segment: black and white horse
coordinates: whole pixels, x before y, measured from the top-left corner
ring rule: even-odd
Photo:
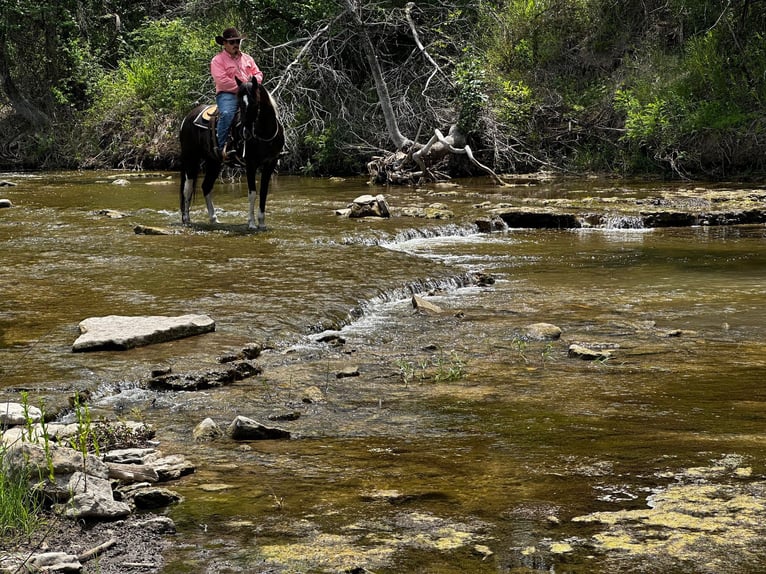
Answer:
[[[265,230],[265,210],[270,180],[285,142],[283,128],[279,120],[276,104],[265,88],[253,77],[249,82],[242,82],[238,79],[238,115],[230,129],[235,130],[240,154],[245,163],[248,187],[249,213],[248,228]],[[202,105],[193,109],[183,120],[180,131],[181,159],[181,175],[180,204],[182,224],[190,224],[189,211],[202,161],[205,161],[205,174],[202,185],[210,222],[218,223],[211,197],[213,187],[222,167],[222,163],[216,152],[215,122],[203,118],[212,106]],[[261,168],[261,182],[257,226],[254,211],[256,195],[256,171]]]

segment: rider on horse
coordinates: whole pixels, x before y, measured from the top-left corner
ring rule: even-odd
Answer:
[[[237,77],[243,82],[255,78],[260,84],[263,80],[263,74],[254,61],[252,57],[245,53],[240,51],[240,43],[245,37],[240,34],[237,29],[232,27],[224,30],[221,35],[215,38],[217,44],[224,48],[211,60],[210,71],[215,83],[216,99],[219,115],[217,122],[217,151],[222,162],[227,162],[232,151],[228,148],[231,143],[230,134],[230,128],[237,111],[238,102],[237,95],[238,90]]]

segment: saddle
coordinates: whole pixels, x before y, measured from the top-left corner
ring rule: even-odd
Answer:
[[[218,146],[217,136],[218,106],[214,103],[203,108],[195,118],[193,124],[201,129],[208,131],[211,149],[216,150]],[[238,132],[237,128],[239,124],[239,110],[237,110],[230,129],[227,147],[231,150],[229,155],[238,163],[243,163],[240,158],[239,153],[239,148],[236,135]]]

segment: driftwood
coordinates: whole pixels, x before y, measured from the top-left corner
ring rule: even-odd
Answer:
[[[448,136],[444,136],[440,130],[435,129],[434,134],[425,145],[414,144],[407,152],[399,151],[384,157],[375,157],[367,166],[371,184],[393,184],[397,185],[449,180],[449,176],[437,170],[437,166],[451,155],[464,155],[476,166],[492,177],[498,185],[503,186],[507,185],[493,170],[476,160],[470,147],[466,142],[464,136],[454,124],[450,129]]]
[[[131,464],[126,464],[109,462],[107,464],[109,468],[109,478],[119,479],[129,483],[140,482],[149,482],[153,483],[159,480],[157,471],[152,467],[147,465]]]
[[[95,547],[88,550],[77,556],[78,562],[85,562],[99,555],[113,546],[118,542],[115,538],[111,538],[105,542]]]

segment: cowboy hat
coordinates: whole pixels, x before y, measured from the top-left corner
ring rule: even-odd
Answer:
[[[233,40],[242,40],[247,38],[241,35],[236,28],[232,27],[224,30],[221,35],[215,37],[216,44],[223,45],[226,41]]]

